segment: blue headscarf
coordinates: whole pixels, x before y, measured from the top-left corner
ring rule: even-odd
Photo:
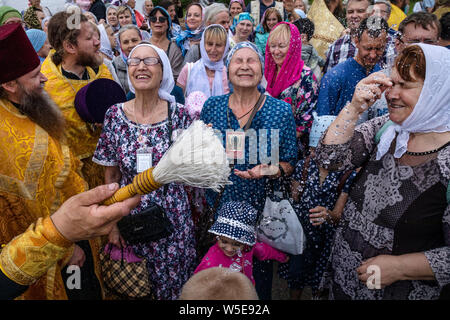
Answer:
[[[264,56],[253,42],[245,41],[244,42],[240,42],[235,45],[229,52],[227,56],[226,64],[227,70],[229,69],[229,65],[234,54],[240,49],[245,48],[249,48],[256,52],[258,56],[261,63],[261,67],[263,78],[264,76],[264,68],[265,64],[264,60]],[[258,90],[262,93],[265,91],[261,84],[258,84]],[[233,86],[229,79],[229,86],[230,92],[233,92]]]
[[[242,21],[247,20],[251,21],[251,22],[254,26],[254,20],[250,13],[246,12],[241,12],[241,13],[236,15],[233,19],[233,23],[231,27],[230,28],[234,34],[237,24],[238,24]]]
[[[170,41],[172,37],[172,31],[171,33],[172,25],[172,21],[169,14],[166,9],[162,8],[164,7],[156,6],[150,12],[148,16],[150,17],[155,14],[156,16],[156,11],[160,11],[168,20],[168,27],[166,36]]]
[[[235,53],[240,49],[245,48],[249,48],[253,50],[257,53],[261,63],[262,72],[264,75],[264,57],[263,55],[254,43],[247,41],[243,41],[245,42],[240,42],[235,45],[229,52],[227,57],[226,64],[227,70],[229,67],[229,65],[232,58]]]

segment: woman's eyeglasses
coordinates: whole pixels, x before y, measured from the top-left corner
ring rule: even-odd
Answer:
[[[159,21],[159,23],[164,23],[168,20],[167,17],[163,16],[158,17],[154,16],[150,16],[152,17],[149,17],[150,22],[153,23],[157,23],[155,22]]]
[[[162,62],[159,59],[155,57],[148,57],[146,58],[141,59],[139,58],[129,58],[127,61],[127,65],[130,66],[137,66],[143,61],[146,66],[150,66],[155,65]]]

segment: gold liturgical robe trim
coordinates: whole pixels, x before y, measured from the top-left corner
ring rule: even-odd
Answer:
[[[41,218],[45,218],[52,214],[65,200],[74,195],[87,190],[87,183],[82,179],[80,170],[81,162],[72,155],[68,147],[49,136],[47,132],[23,115],[8,100],[0,100],[0,168],[0,244],[5,244],[24,232],[33,224]],[[11,247],[6,252],[2,249],[1,262],[3,271],[14,281],[20,284],[26,284],[33,283],[21,298],[28,299],[67,299],[60,270],[64,263],[63,259],[53,266],[42,277],[36,278],[38,274],[30,262],[33,258],[35,253],[27,244],[23,250],[15,250]],[[29,242],[38,247],[47,246],[42,242],[38,241],[36,237],[29,237]],[[69,259],[73,251],[65,249],[59,252],[62,258],[66,254]],[[47,245],[48,253],[52,253],[51,245]]]

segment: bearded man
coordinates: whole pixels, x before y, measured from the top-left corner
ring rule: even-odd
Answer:
[[[64,137],[65,121],[58,107],[43,90],[46,78],[40,71],[40,61],[20,23],[14,23],[0,27],[0,109],[0,193],[0,244],[5,244],[18,235],[22,233],[37,219],[47,217],[56,211],[62,203],[70,197],[86,190],[87,186],[80,173],[81,162],[71,154]],[[33,283],[20,298],[25,299],[67,299],[61,269],[67,263],[82,266],[86,257],[80,246],[73,246],[66,256],[51,267],[45,275],[36,279],[32,278],[33,270],[21,271],[20,266],[25,265],[28,259],[33,258],[33,242],[23,255],[2,255],[1,271],[17,283]]]
[[[96,79],[103,78],[113,79],[111,74],[103,63],[103,59],[100,53],[100,40],[95,27],[82,14],[63,12],[59,12],[52,17],[48,26],[48,39],[53,49],[42,65],[42,72],[48,80],[45,85],[45,89],[53,100],[60,108],[67,124],[66,134],[68,144],[75,156],[83,162],[82,173],[90,188],[103,184],[104,180],[103,168],[91,161],[94,150],[95,151],[100,134],[100,129],[82,120],[75,109],[74,102],[77,92],[83,87]]]

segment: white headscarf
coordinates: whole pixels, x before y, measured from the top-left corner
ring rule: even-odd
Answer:
[[[392,142],[395,138],[395,134],[398,133],[395,149],[394,157],[399,158],[406,152],[410,133],[445,132],[450,130],[450,78],[449,74],[450,66],[450,50],[444,47],[419,43],[419,45],[424,53],[426,61],[426,73],[423,87],[418,100],[411,114],[400,125],[395,123],[387,128],[381,137],[376,158],[378,161],[388,151]]]
[[[162,79],[158,92],[158,96],[162,99],[168,101],[172,103],[176,101],[174,96],[171,93],[175,85],[175,84],[171,67],[169,60],[165,52],[159,48],[155,46],[148,43],[141,43],[132,49],[128,57],[129,59],[135,50],[140,47],[146,46],[154,49],[157,53],[162,63],[163,72]],[[131,92],[135,93],[135,90],[130,80],[128,72],[128,67],[127,70],[127,74],[129,87]]]
[[[114,55],[108,35],[105,28],[103,24],[100,24],[96,27],[98,27],[100,34],[100,40],[101,44],[100,51],[106,55],[111,59],[115,58],[114,57]]]
[[[200,45],[201,59],[195,63],[190,72],[188,82],[186,85],[185,95],[187,96],[191,93],[197,91],[203,92],[208,97],[213,96],[224,95],[224,90],[222,80],[223,74],[222,74],[224,66],[223,60],[228,51],[229,44],[228,35],[225,28],[222,25],[214,24],[207,27],[203,33]],[[226,46],[222,57],[216,62],[212,62],[209,58],[204,45],[206,31],[213,26],[222,28],[226,36]],[[205,67],[215,71],[214,79],[212,89],[210,87],[208,78]]]

